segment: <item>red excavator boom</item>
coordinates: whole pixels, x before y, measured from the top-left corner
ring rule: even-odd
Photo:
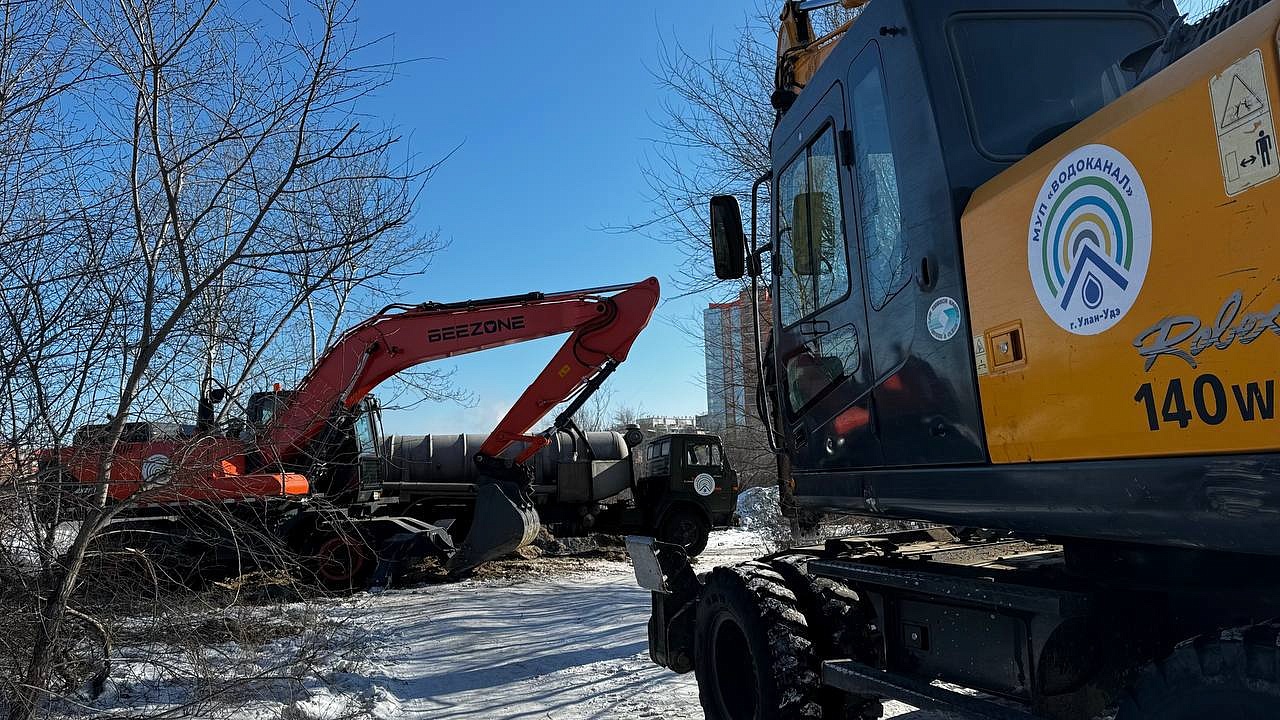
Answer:
[[[541,293],[447,304],[393,305],[347,331],[322,356],[264,430],[260,445],[265,459],[288,462],[301,453],[337,411],[352,408],[381,382],[401,371],[426,362],[569,332],[565,343],[492,432],[480,453],[494,458],[515,441],[530,443],[516,460],[523,463],[547,442],[524,434],[556,405],[571,397],[607,365],[624,361],[635,339],[646,326],[659,299],[659,283],[654,277],[638,283],[549,294]]]

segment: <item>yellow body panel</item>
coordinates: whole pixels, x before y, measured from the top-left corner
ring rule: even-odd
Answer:
[[[1280,3],[1271,3],[978,189],[961,221],[967,286],[987,441],[993,463],[1280,450],[1280,412],[1275,395],[1280,394],[1280,228],[1280,177],[1228,196],[1219,133],[1224,108],[1214,108],[1209,83],[1255,50],[1261,51],[1271,109],[1268,120],[1280,111],[1277,44]],[[1036,246],[1028,235],[1037,216],[1046,217],[1045,191],[1063,160],[1096,143],[1115,149],[1131,162],[1142,180],[1150,210],[1149,266],[1135,300],[1112,326],[1096,334],[1076,334],[1054,320],[1039,299],[1027,258]],[[1083,228],[1106,225],[1105,212],[1082,213],[1062,231],[1068,239]],[[1165,335],[1171,340],[1195,330],[1185,341],[1167,346],[1184,354],[1140,355],[1138,345],[1149,350]],[[1253,104],[1240,96],[1236,112],[1253,112]],[[1280,164],[1280,154],[1272,143],[1266,161]],[[1233,311],[1230,299],[1237,292],[1242,300]],[[1261,124],[1249,130],[1267,134],[1269,126]],[[1243,167],[1256,171],[1263,157]]]

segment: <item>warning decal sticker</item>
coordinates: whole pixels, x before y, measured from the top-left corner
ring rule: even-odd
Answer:
[[[1210,95],[1213,110],[1226,194],[1232,196],[1280,175],[1280,158],[1277,153],[1271,106],[1261,51],[1255,50],[1222,73],[1210,79]]]
[[[986,350],[984,336],[980,335],[975,335],[973,339],[976,369],[977,375],[984,376],[989,374],[988,354]]]

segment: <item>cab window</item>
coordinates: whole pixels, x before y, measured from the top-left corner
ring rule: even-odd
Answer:
[[[840,188],[834,128],[828,126],[781,172],[778,187],[779,242],[783,249],[778,260],[781,317],[784,325],[790,325],[842,298],[847,292],[849,284],[847,252],[844,234],[842,193]]]
[[[721,460],[720,447],[715,444],[690,444],[687,449],[687,464],[697,466],[717,467],[721,465]]]
[[[361,454],[376,454],[376,437],[373,426],[373,417],[372,413],[366,412],[359,417],[355,424],[355,433]]]
[[[1121,68],[1121,60],[1162,37],[1162,31],[1149,17],[1133,13],[1067,12],[1031,13],[968,13],[957,16],[950,26],[950,41],[974,139],[980,151],[993,160],[1016,160],[1029,153],[1132,88],[1138,79],[1134,73]]]
[[[250,422],[260,425],[264,425],[270,422],[274,417],[281,403],[281,399],[275,395],[265,394],[256,398],[256,402],[251,404],[249,410],[249,418]]]
[[[872,308],[878,311],[904,286],[909,277],[908,249],[902,231],[901,208],[898,180],[891,141],[889,120],[878,53],[873,46],[869,52],[864,52],[855,65],[852,93],[852,107],[855,154],[854,160],[861,220],[860,229],[867,281],[867,294]]]
[[[845,325],[805,344],[804,349],[787,360],[786,365],[788,406],[793,414],[799,414],[828,389],[833,387],[842,379],[853,375],[859,369],[861,354],[857,332],[852,325]]]

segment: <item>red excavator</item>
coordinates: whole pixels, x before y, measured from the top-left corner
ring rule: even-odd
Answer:
[[[525,463],[559,431],[573,428],[572,415],[625,358],[659,301],[659,281],[653,278],[637,283],[550,294],[537,293],[461,302],[391,305],[347,331],[327,349],[295,389],[256,393],[248,400],[246,418],[215,424],[214,405],[226,400],[226,391],[206,381],[195,424],[128,422],[119,443],[109,449],[101,442],[107,426],[90,424],[77,432],[72,446],[43,453],[44,474],[60,492],[46,494],[45,510],[69,519],[89,488],[97,487],[103,452],[112,452],[108,503],[121,505],[107,533],[183,559],[177,564],[203,571],[243,569],[244,559],[270,554],[283,540],[291,550],[311,558],[320,581],[332,586],[382,582],[402,562],[434,554],[455,574],[532,541],[539,523],[528,493],[532,475]],[[425,362],[570,332],[561,348],[494,429],[473,458],[481,478],[466,540],[456,549],[446,527],[386,512],[397,500],[383,494],[379,410],[371,391],[389,377]],[[544,433],[526,433],[554,407],[568,400],[569,406]]]

